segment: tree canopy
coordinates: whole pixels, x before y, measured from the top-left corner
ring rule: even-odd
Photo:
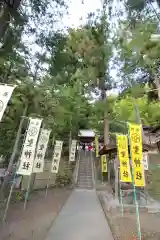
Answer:
[[[4,1],[0,9],[2,14],[0,18],[0,38],[1,44],[0,49],[1,53],[0,58],[0,75],[2,83],[17,85],[0,124],[0,154],[4,156],[8,160],[13,150],[13,147],[21,117],[25,114],[28,117],[33,116],[42,117],[44,126],[52,129],[52,138],[56,137],[67,142],[71,131],[72,137],[76,137],[79,129],[91,128],[96,129],[102,135],[103,129],[104,112],[109,125],[109,131],[114,133],[126,131],[125,123],[136,119],[133,101],[134,99],[139,109],[141,120],[143,124],[152,126],[160,124],[160,109],[157,80],[159,73],[159,42],[151,41],[152,35],[158,32],[159,27],[159,23],[155,13],[151,18],[151,12],[154,13],[152,8],[146,15],[139,10],[129,7],[132,1],[128,1],[126,6],[122,1],[125,13],[127,13],[127,6],[132,10],[129,15],[122,19],[116,12],[117,26],[113,29],[113,18],[111,12],[111,2],[105,5],[105,10],[89,15],[86,24],[77,28],[68,28],[66,31],[54,28],[54,23],[66,12],[67,2],[55,0],[41,1],[36,0],[32,1],[17,1],[17,5],[11,9],[9,5]],[[4,11],[10,11],[10,21],[6,22]],[[145,1],[141,1],[141,6],[146,12],[150,4],[144,5]],[[22,130],[22,138],[26,127],[25,123]],[[115,90],[116,94],[111,94],[110,90]],[[33,39],[29,43],[27,39]],[[103,97],[107,92],[107,98]],[[33,52],[33,45],[35,48]]]

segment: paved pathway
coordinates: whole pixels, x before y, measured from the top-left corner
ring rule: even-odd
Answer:
[[[107,222],[100,204],[96,194],[95,190],[89,190],[76,189],[72,193],[68,200],[61,211],[55,222],[51,228],[47,237],[45,240],[113,240],[111,232]]]

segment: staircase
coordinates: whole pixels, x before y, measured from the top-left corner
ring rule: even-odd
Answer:
[[[87,152],[85,153],[82,151],[80,155],[79,165],[77,181],[77,188],[86,189],[93,189],[93,180],[92,167],[92,163],[91,152]]]

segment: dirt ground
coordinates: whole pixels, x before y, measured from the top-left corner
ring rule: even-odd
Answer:
[[[26,211],[23,210],[23,201],[12,205],[9,210],[6,224],[0,227],[0,240],[32,240],[30,239],[39,240],[44,240],[47,233],[57,216],[70,194],[72,190],[58,189],[52,189],[48,191],[47,199],[45,196],[45,192],[41,191],[35,192],[31,197],[27,205]]]
[[[120,208],[107,208],[103,201],[100,200],[107,219],[113,234],[114,239],[117,240],[138,240],[136,218],[136,209],[134,208],[124,208],[124,213],[122,217],[122,209]],[[140,221],[142,237],[141,239],[144,240],[160,240],[160,213],[148,213],[147,209],[141,209],[140,212]]]
[[[113,235],[114,239],[117,240],[133,240],[139,239],[137,235],[136,215],[135,213],[136,212],[132,213],[125,212],[123,217],[122,218],[122,214],[115,210],[112,212],[107,212],[107,217],[109,221]],[[156,215],[143,212],[141,212],[140,215],[140,220],[142,236],[142,240],[160,240],[160,217],[156,216]]]

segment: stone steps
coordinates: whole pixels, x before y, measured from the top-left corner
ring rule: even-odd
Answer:
[[[92,172],[92,166],[91,157],[86,155],[86,157],[83,153],[83,157],[80,158],[78,173],[77,182],[77,188],[84,189],[93,189],[93,185]]]

